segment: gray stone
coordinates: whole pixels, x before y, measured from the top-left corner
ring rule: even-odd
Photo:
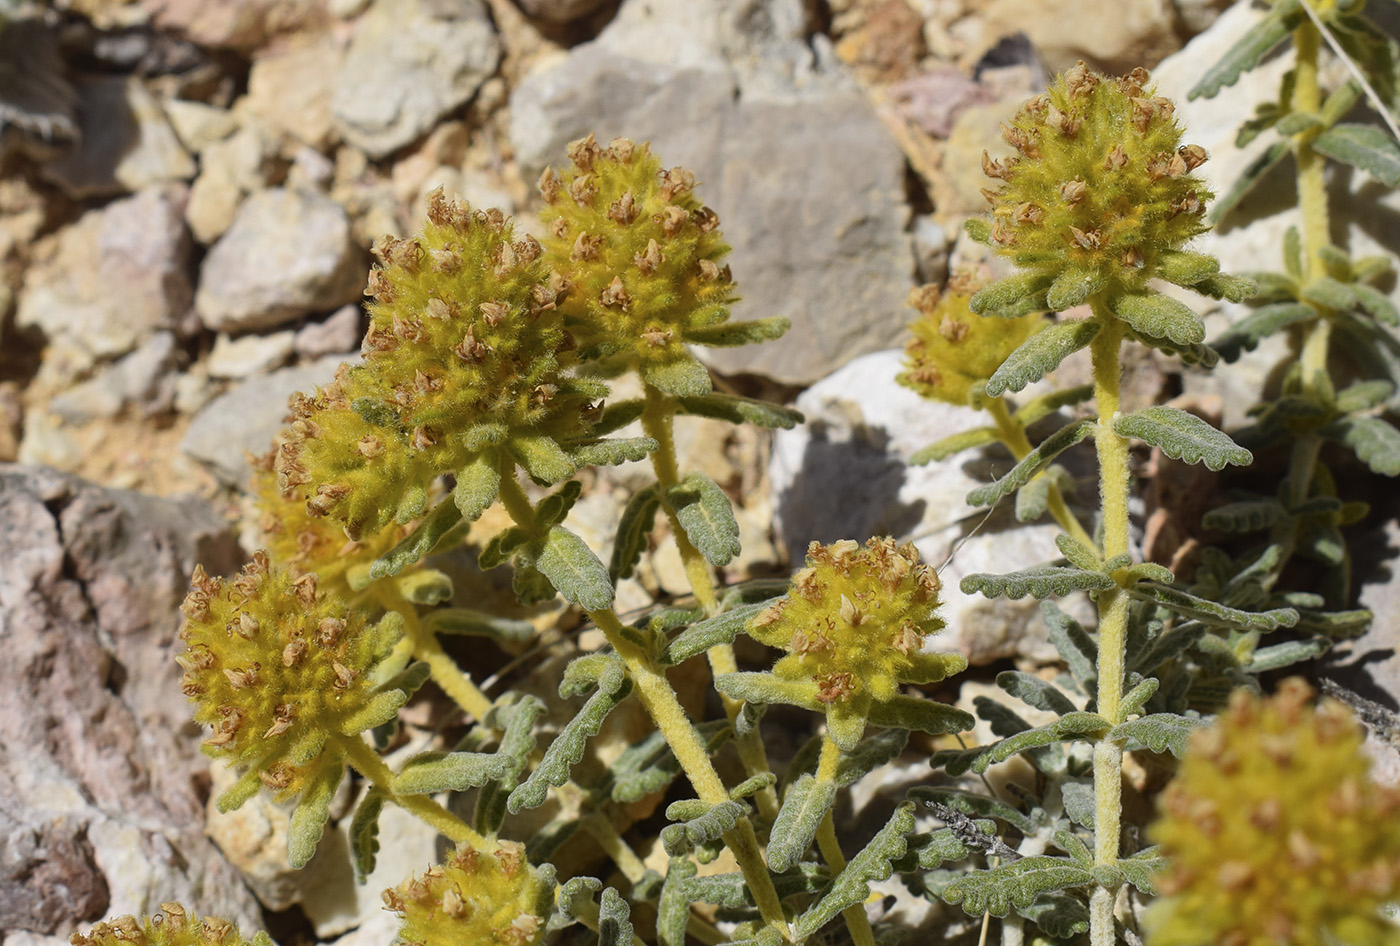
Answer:
[[[221,379],[240,379],[267,372],[286,363],[293,355],[295,333],[289,329],[264,335],[249,334],[235,339],[222,332],[216,338],[206,366],[211,377]]]
[[[500,45],[485,6],[478,0],[378,0],[359,20],[343,65],[335,79],[331,107],[337,124],[345,139],[374,158],[384,157],[423,135],[441,118],[469,101],[486,78],[493,74],[501,57]]]
[[[210,245],[230,227],[239,206],[248,194],[264,187],[271,178],[277,150],[275,141],[257,123],[244,126],[228,137],[209,144],[201,152],[201,172],[192,185],[186,212],[186,220],[195,238],[202,244]]]
[[[1000,38],[1024,32],[1053,74],[1071,68],[1077,60],[1084,60],[1097,69],[1111,74],[1122,74],[1138,66],[1151,67],[1182,47],[1172,0],[1121,0],[1113,5],[1110,16],[1104,8],[1077,0],[992,0],[980,12],[988,48]]]
[[[312,393],[317,386],[329,383],[342,359],[332,356],[302,367],[284,368],[264,376],[243,381],[209,402],[195,415],[181,444],[183,453],[206,464],[221,481],[237,488],[245,487],[251,472],[244,454],[263,454],[270,448],[274,437],[284,424],[288,398],[298,391]]]
[[[142,4],[160,29],[175,33],[203,47],[251,50],[278,35],[317,25],[325,20],[325,4],[320,0],[219,0],[211,3],[206,0],[142,0]]]
[[[17,325],[40,329],[50,340],[61,339],[98,358],[124,354],[153,332],[173,325],[189,306],[192,294],[189,276],[190,240],[181,220],[187,189],[182,185],[157,186],[89,212],[58,234],[51,254],[28,271],[17,309]]]
[[[237,332],[273,328],[311,312],[350,302],[361,294],[367,269],[364,254],[352,243],[349,218],[339,204],[322,195],[304,190],[275,189],[251,195],[239,208],[232,224],[204,259],[195,304],[203,323],[210,329]]]
[[[238,121],[230,110],[201,102],[181,99],[174,99],[165,103],[165,111],[172,127],[184,146],[193,153],[199,153],[207,147],[232,135],[238,128]]]
[[[786,383],[809,384],[854,356],[892,345],[902,331],[904,299],[911,284],[913,264],[904,199],[904,157],[868,103],[839,65],[817,57],[793,35],[801,21],[785,14],[793,4],[722,3],[719,14],[697,4],[630,2],[600,36],[523,80],[511,98],[511,133],[518,160],[531,173],[563,159],[566,142],[593,131],[603,142],[616,134],[650,142],[666,166],[684,165],[697,173],[700,198],[718,211],[742,301],[733,312],[736,319],[783,315],[794,325],[787,339],[750,348],[707,350],[700,354],[721,372],[758,372]]]
[[[93,377],[54,397],[49,403],[49,409],[66,422],[77,424],[100,418],[111,418],[130,406],[146,416],[167,412],[173,407],[175,389],[176,347],[173,332],[159,332],[146,340],[134,351],[110,365],[104,367]]]
[[[362,327],[363,311],[359,304],[346,304],[321,322],[309,322],[297,332],[295,339],[295,353],[302,358],[316,358],[333,354],[345,355],[357,351],[364,332]]]
[[[260,910],[238,875],[202,834],[200,784],[208,771],[171,656],[180,600],[196,559],[217,573],[234,567],[239,553],[218,513],[201,499],[166,500],[96,487],[47,469],[0,465],[0,540],[7,552],[0,560],[0,638],[7,658],[0,666],[0,813],[0,926],[8,936],[65,935],[116,913],[149,914],[163,900],[184,901],[253,929],[260,920]]]
[[[104,77],[85,78],[78,83],[77,119],[80,131],[76,143],[63,158],[43,165],[42,173],[76,199],[139,190],[158,183],[193,179],[196,170],[194,160],[182,145],[160,104],[137,78]]]
[[[917,450],[956,431],[986,424],[986,416],[969,408],[926,400],[895,382],[902,365],[902,352],[886,351],[859,357],[800,395],[796,406],[806,414],[807,424],[775,435],[770,471],[775,501],[775,528],[796,562],[810,543],[888,535],[914,541],[925,562],[940,569],[945,630],[936,647],[956,647],[976,665],[1014,656],[1040,661],[1055,659],[1036,601],[990,600],[960,591],[961,577],[979,571],[1004,572],[1041,564],[1060,556],[1053,539],[1060,529],[1050,521],[1019,525],[1004,508],[994,515],[966,504],[966,494],[1011,467],[1010,455],[1000,451],[968,452],[941,463],[911,468],[907,459]]]

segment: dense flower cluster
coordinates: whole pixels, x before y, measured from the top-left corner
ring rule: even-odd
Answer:
[[[1380,906],[1400,899],[1400,789],[1378,785],[1369,779],[1369,760],[1361,753],[1362,731],[1349,709],[1330,698],[1313,709],[1311,689],[1299,678],[1284,681],[1275,697],[1262,700],[1242,690],[1232,694],[1228,709],[1212,727],[1195,734],[1179,773],[1161,798],[1162,815],[1151,829],[1151,839],[1161,844],[1171,866],[1156,884],[1164,897],[1151,911],[1151,946],[1322,946],[1331,942],[1373,946],[1396,943],[1396,931],[1379,913]]]
[[[405,523],[423,512],[432,482],[443,473],[459,471],[489,449],[564,452],[558,443],[585,434],[589,403],[606,391],[599,384],[583,384],[565,374],[575,346],[556,307],[562,285],[541,258],[541,246],[531,237],[516,239],[511,224],[500,211],[473,211],[459,201],[446,200],[439,191],[429,197],[428,222],[418,237],[402,240],[385,237],[375,249],[383,264],[370,273],[370,326],[363,343],[364,363],[341,369],[334,382],[311,397],[293,398],[291,427],[274,461],[280,490],[301,492],[312,515],[329,515],[342,522],[352,539],[381,530],[392,518]],[[564,457],[559,477],[574,469]]]
[[[161,912],[142,920],[129,916],[121,916],[96,925],[87,933],[74,933],[70,938],[71,946],[274,946],[266,933],[259,933],[250,940],[243,937],[234,924],[216,917],[200,917],[189,914],[179,903],[161,903]]]
[[[937,682],[967,666],[962,656],[923,653],[925,638],[945,626],[938,614],[940,584],[936,571],[921,562],[915,549],[886,538],[871,538],[864,547],[851,540],[808,547],[807,566],[794,576],[790,594],[756,615],[748,633],[763,643],[789,652],[772,667],[774,676],[809,686],[811,701],[825,708],[831,737],[843,749],[852,749],[863,731],[873,703],[886,702],[898,694],[901,684]]]
[[[1188,284],[1216,271],[1204,268],[1187,276],[1162,271],[1163,256],[1179,251],[1190,239],[1208,229],[1204,214],[1211,192],[1194,172],[1208,157],[1200,146],[1185,144],[1170,101],[1155,95],[1146,71],[1140,68],[1119,79],[1102,78],[1080,63],[1060,76],[1045,93],[1030,100],[1002,132],[1018,155],[995,161],[984,153],[983,169],[998,185],[983,192],[993,207],[991,227],[973,231],[1028,272],[1035,289],[1021,311],[1065,308],[1100,292],[1110,297],[1140,290],[1153,278],[1185,278]]]
[[[528,863],[520,846],[501,841],[492,854],[462,845],[444,866],[435,866],[383,894],[386,907],[404,918],[397,940],[407,946],[457,946],[461,944],[500,944],[504,946],[530,946],[542,940],[553,900],[553,887],[539,870]]]
[[[354,732],[378,723],[375,701],[384,702],[370,678],[370,670],[393,643],[385,624],[366,628],[362,619],[318,593],[315,574],[296,576],[284,568],[273,568],[261,550],[236,578],[228,582],[207,576],[198,565],[182,610],[187,620],[180,633],[187,649],[177,658],[184,669],[182,690],[195,705],[195,720],[213,728],[204,750],[248,770],[241,781],[256,789],[258,781],[283,794],[297,794],[313,769],[341,764],[338,754],[323,757],[329,735]]]
[[[920,312],[920,317],[909,326],[913,336],[905,345],[906,370],[898,376],[899,382],[925,397],[957,405],[969,405],[979,389],[1015,349],[1047,324],[1038,312],[1009,319],[979,316],[969,309],[970,297],[983,286],[973,274],[962,272],[954,275],[943,293],[934,285],[921,286],[910,293],[909,305]]]
[[[590,136],[569,146],[572,165],[561,175],[547,168],[539,184],[546,203],[541,213],[548,232],[544,244],[547,259],[569,284],[559,306],[588,356],[600,358],[602,367],[620,371],[635,367],[649,381],[676,394],[701,394],[709,389],[708,375],[686,348],[689,343],[716,344],[701,331],[725,322],[735,295],[729,268],[719,263],[729,250],[718,229],[718,217],[694,196],[695,175],[682,167],[664,171],[648,146],[619,138],[603,149]]]

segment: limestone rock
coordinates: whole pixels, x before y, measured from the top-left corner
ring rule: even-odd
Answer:
[[[629,2],[596,41],[582,44],[523,80],[511,97],[511,134],[518,161],[532,174],[562,160],[567,142],[593,131],[603,142],[616,134],[649,141],[666,166],[683,165],[696,172],[701,198],[718,211],[742,301],[733,312],[736,319],[783,315],[794,323],[787,339],[749,348],[705,350],[701,355],[721,372],[759,372],[788,384],[810,383],[856,355],[891,345],[900,333],[913,264],[906,224],[903,154],[840,64],[817,56],[794,34],[801,29],[800,5],[725,3],[716,11],[695,4]]]
[[[941,569],[943,614],[948,626],[937,646],[955,646],[976,665],[1014,656],[1046,661],[1055,657],[1036,602],[993,600],[963,593],[957,586],[964,575],[980,571],[1004,572],[1044,563],[1059,556],[1053,537],[1061,530],[1051,522],[1017,524],[1006,510],[987,519],[985,510],[968,506],[965,495],[1011,465],[1009,454],[968,452],[941,463],[911,468],[906,461],[913,452],[953,432],[985,424],[985,416],[968,408],[927,401],[895,382],[903,356],[896,350],[862,356],[806,391],[796,402],[808,419],[804,426],[776,433],[770,469],[775,500],[775,527],[796,565],[809,543],[887,535],[914,540],[925,562]]]
[[[290,359],[293,353],[295,333],[289,329],[264,335],[250,334],[234,339],[225,333],[220,333],[216,338],[207,363],[209,373],[212,378],[233,379],[246,378],[279,367]]]
[[[186,220],[196,240],[205,245],[212,244],[229,228],[241,203],[247,195],[268,183],[276,153],[276,143],[257,123],[244,126],[228,137],[214,142],[205,147],[200,154],[201,172],[192,185],[186,212]]]
[[[187,189],[179,184],[154,187],[91,211],[58,234],[50,257],[32,267],[27,273],[16,316],[17,326],[39,328],[50,340],[61,339],[98,358],[125,354],[152,332],[173,326],[189,306],[192,294],[189,276],[190,241],[181,221]]]
[[[351,353],[357,351],[364,332],[362,326],[362,308],[355,304],[346,304],[321,322],[310,322],[298,331],[295,338],[295,350],[297,355],[303,358],[319,358],[326,355]]]
[[[206,404],[194,417],[181,444],[183,453],[206,464],[221,481],[237,488],[245,487],[251,472],[243,454],[263,454],[271,447],[273,438],[283,425],[287,410],[287,399],[295,392],[312,392],[316,387],[330,382],[343,358],[332,356],[302,367],[280,369],[264,376],[245,380]]]
[[[49,409],[65,421],[76,424],[100,418],[113,418],[126,407],[133,407],[143,415],[151,415],[169,411],[173,405],[175,390],[173,373],[176,367],[177,355],[173,332],[157,332],[146,340],[134,351],[102,369],[93,377],[54,397],[49,404]]]
[[[181,668],[169,657],[178,622],[177,607],[196,559],[217,573],[235,566],[237,551],[218,514],[200,499],[167,500],[98,488],[47,469],[0,465],[0,539],[7,551],[0,561],[0,625],[6,657],[0,670],[0,809],[0,926],[11,936],[64,935],[105,916],[149,912],[164,900],[182,900],[255,929],[261,913],[239,877],[202,834],[198,784],[207,770],[178,682]]]
[[[258,47],[274,36],[317,25],[325,19],[324,0],[220,0],[212,3],[205,0],[142,0],[156,26],[182,35],[200,46],[246,50]]]
[[[328,40],[322,39],[256,59],[249,73],[247,96],[238,102],[237,110],[252,117],[269,129],[292,140],[323,149],[334,142],[335,130],[330,106],[343,56],[339,48]]]
[[[195,175],[195,163],[175,133],[163,109],[139,79],[107,76],[84,78],[77,83],[77,122],[79,131],[76,143],[63,158],[43,165],[42,173],[76,199],[139,190],[162,182],[190,180]]]
[[[352,301],[360,296],[367,268],[365,258],[351,240],[349,217],[339,205],[321,194],[293,189],[274,189],[251,195],[240,207],[228,230],[212,248],[203,263],[195,306],[207,328],[232,332],[272,328],[316,310],[322,310]]]
[[[1150,68],[1181,47],[1172,0],[1122,0],[1112,6],[1111,14],[1102,7],[1079,0],[992,0],[979,14],[987,25],[986,35],[991,41],[1020,32],[1027,35],[1052,73],[1063,71],[1082,59],[1097,69],[1117,76],[1141,65]]]
[[[171,125],[179,139],[190,152],[199,153],[207,147],[230,136],[238,129],[237,120],[230,110],[201,102],[181,99],[174,99],[165,103],[165,111]]]
[[[471,99],[484,80],[494,72],[501,56],[500,45],[483,2],[474,0],[431,3],[424,0],[378,0],[359,20],[341,70],[335,77],[331,107],[339,128],[346,140],[374,158],[384,157],[424,134],[440,119]]]

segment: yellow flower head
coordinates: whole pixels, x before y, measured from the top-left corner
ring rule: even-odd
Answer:
[[[825,546],[813,542],[807,552],[807,566],[793,577],[790,595],[773,603],[753,619],[748,633],[761,642],[789,652],[772,667],[775,677],[801,683],[814,703],[825,708],[831,738],[844,750],[853,749],[862,735],[873,704],[888,701],[897,695],[901,684],[936,682],[967,667],[962,656],[922,653],[925,638],[945,626],[938,614],[940,584],[936,571],[920,562],[913,545],[899,545],[887,537],[870,539],[864,547],[849,539]]]
[[[928,285],[912,290],[908,303],[922,315],[908,327],[914,336],[905,345],[907,370],[898,376],[898,381],[924,397],[957,405],[970,405],[981,387],[1016,348],[1047,324],[1041,314],[1034,313],[1010,319],[976,315],[969,308],[970,297],[983,286],[981,282],[969,273],[959,273],[950,281],[946,292],[941,293],[936,286]]]
[[[1178,775],[1162,796],[1160,817],[1149,832],[1170,863],[1156,884],[1164,897],[1149,912],[1150,946],[1322,946],[1333,943],[1375,946],[1400,942],[1395,929],[1378,913],[1382,905],[1400,899],[1400,789],[1378,785],[1369,779],[1369,760],[1361,753],[1362,731],[1349,709],[1328,698],[1313,709],[1311,689],[1299,677],[1284,681],[1275,697],[1265,699],[1237,690],[1215,725],[1194,735]]]
[[[569,146],[573,166],[560,175],[548,168],[539,182],[546,204],[541,213],[548,232],[545,242],[546,258],[569,285],[559,305],[588,357],[605,359],[602,367],[618,371],[634,368],[656,386],[678,394],[702,393],[709,388],[708,376],[688,351],[687,343],[707,344],[699,330],[725,322],[735,295],[729,268],[719,263],[729,250],[719,233],[717,216],[695,198],[695,175],[681,167],[665,171],[647,145],[616,138],[605,150],[590,136]]]
[[[388,621],[372,627],[318,593],[315,574],[296,576],[284,568],[273,568],[262,551],[231,582],[207,576],[197,565],[191,588],[181,608],[187,621],[179,634],[187,648],[177,659],[183,668],[182,691],[195,704],[194,719],[213,728],[204,751],[248,770],[232,792],[234,807],[256,790],[259,781],[284,795],[299,794],[307,776],[324,766],[340,766],[339,754],[324,752],[329,735],[354,733],[383,721],[382,703],[393,696],[377,693],[369,672],[392,643]]]
[[[1045,277],[1041,291],[1049,287],[1049,302],[1035,300],[1042,308],[1061,309],[1102,291],[1111,296],[1143,289],[1149,280],[1158,276],[1163,255],[1180,250],[1188,240],[1208,229],[1203,213],[1212,193],[1193,172],[1208,157],[1201,147],[1184,143],[1169,100],[1156,96],[1146,71],[1140,68],[1117,80],[1099,76],[1080,63],[1057,79],[1045,93],[1030,100],[1003,131],[1004,138],[1019,154],[998,162],[984,155],[984,172],[999,183],[984,193],[992,206],[993,223],[968,229],[1031,273]]]
[[[383,894],[386,907],[404,918],[398,941],[410,946],[532,946],[542,940],[553,899],[553,884],[525,860],[522,848],[508,842],[500,842],[492,854],[463,845],[444,866],[435,866]]]
[[[250,940],[244,938],[231,922],[215,917],[200,917],[189,914],[179,903],[161,903],[161,912],[143,920],[130,916],[122,916],[97,924],[87,933],[74,933],[70,938],[71,946],[274,946],[267,934],[260,932]]]
[[[432,482],[441,474],[460,471],[487,450],[509,450],[514,439],[550,440],[552,456],[565,456],[560,445],[587,433],[590,402],[607,392],[599,382],[581,382],[564,374],[575,346],[556,307],[561,286],[541,258],[541,246],[529,235],[516,240],[511,223],[499,210],[473,211],[460,201],[446,200],[439,190],[429,197],[428,221],[419,235],[403,241],[385,237],[375,249],[383,263],[369,275],[370,327],[363,342],[364,364],[343,368],[334,382],[312,397],[293,397],[291,435],[277,453],[278,488],[302,494],[312,515],[331,515],[353,539],[382,530],[393,519],[405,523],[423,512]],[[565,458],[562,476],[573,470]]]

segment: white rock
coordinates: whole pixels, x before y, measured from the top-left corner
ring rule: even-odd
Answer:
[[[958,587],[961,577],[979,571],[1002,573],[1043,563],[1060,556],[1053,539],[1061,530],[1051,521],[1025,525],[1014,522],[1007,509],[992,517],[966,503],[966,493],[988,481],[986,460],[971,452],[941,463],[912,468],[906,464],[913,452],[951,433],[986,424],[986,416],[967,408],[928,401],[896,383],[903,353],[887,351],[859,357],[803,393],[796,405],[807,416],[807,424],[775,435],[770,471],[775,499],[775,527],[796,562],[811,541],[859,540],[883,534],[914,541],[924,561],[940,569],[944,617],[948,627],[935,644],[936,648],[955,647],[977,665],[1012,656],[1046,661],[1054,656],[1037,602],[996,600],[965,594]],[[1008,454],[991,462],[992,471],[1003,472],[1012,465]]]
[[[321,322],[309,322],[295,333],[295,351],[298,356],[304,358],[315,358],[335,354],[349,354],[358,350],[363,333],[363,311],[360,305],[351,303],[341,307]]]
[[[192,100],[174,99],[165,103],[165,112],[175,133],[190,152],[199,153],[209,146],[232,135],[238,128],[238,121],[230,110]]]
[[[285,330],[264,335],[250,334],[234,339],[222,332],[217,335],[207,363],[209,375],[214,378],[225,379],[239,379],[266,372],[285,364],[293,355],[296,332]]]
[[[467,102],[496,67],[502,51],[485,6],[478,0],[457,0],[451,3],[430,3],[423,0],[378,0],[359,20],[343,65],[333,81],[332,109],[338,127],[345,139],[374,158],[384,157],[424,134],[441,118]]]
[[[112,364],[103,368],[92,378],[54,397],[48,405],[51,411],[67,422],[80,423],[99,418],[112,418],[129,406],[148,416],[168,411],[172,407],[175,393],[173,372],[176,365],[176,347],[173,333],[166,331],[157,333],[146,340],[134,351]]]
[[[252,195],[240,206],[234,221],[204,259],[195,304],[203,323],[211,329],[235,332],[271,328],[317,310],[341,305],[360,297],[367,267],[364,256],[352,242],[348,217],[340,205],[322,195],[304,190],[274,189]]]
[[[1080,58],[1101,71],[1119,75],[1139,65],[1152,66],[1181,47],[1172,0],[1118,0],[1110,10],[1081,0],[994,0],[978,13],[987,26],[985,35],[990,42],[1015,33],[1026,33],[1052,73],[1068,69]]]
[[[17,326],[38,328],[51,340],[60,338],[97,357],[111,357],[130,351],[147,334],[172,325],[190,304],[191,292],[188,269],[191,246],[181,220],[187,189],[179,184],[154,187],[89,212],[58,234],[52,257],[29,268],[16,313]]]
[[[210,144],[200,153],[201,171],[192,186],[185,217],[195,238],[206,246],[218,239],[231,224],[239,206],[247,194],[260,189],[267,183],[276,151],[276,144],[258,124],[248,124],[228,137]]]
[[[249,73],[247,94],[234,106],[240,114],[250,116],[274,133],[316,148],[325,148],[332,144],[336,136],[331,104],[344,54],[328,36],[256,59]]]

